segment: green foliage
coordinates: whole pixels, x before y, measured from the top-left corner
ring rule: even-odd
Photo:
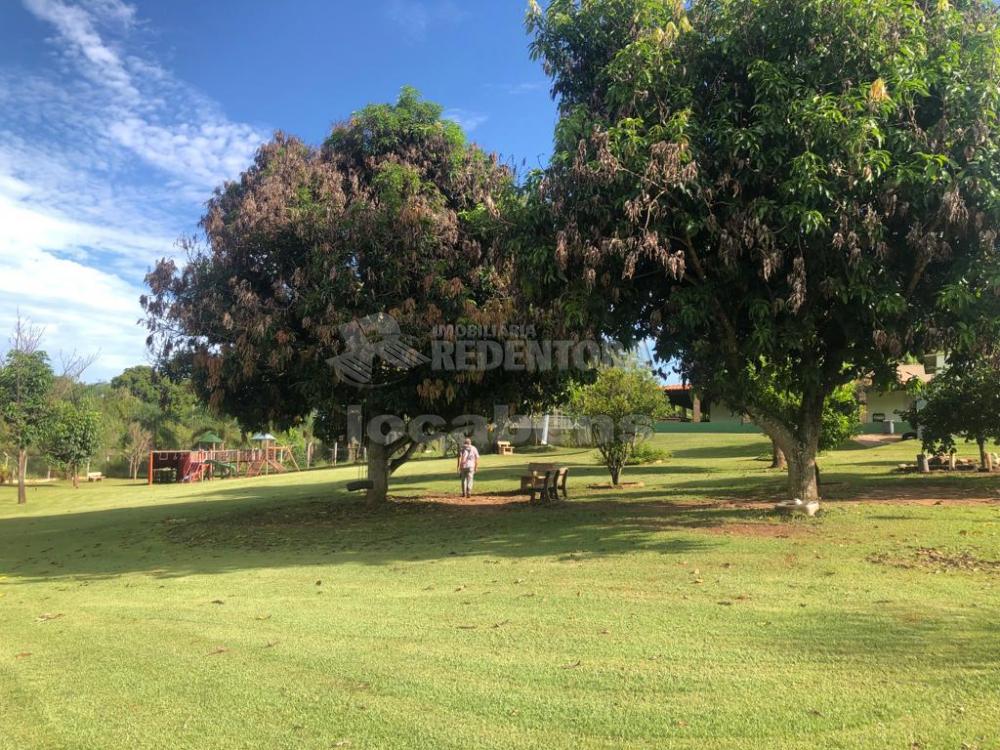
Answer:
[[[974,442],[979,446],[982,467],[986,469],[985,442],[1000,440],[1000,371],[994,361],[981,360],[961,367],[951,366],[928,384],[918,387],[917,395],[927,401],[925,405],[908,411],[903,417],[920,430],[924,449],[933,453],[950,453],[956,450],[955,437]]]
[[[69,402],[59,402],[54,407],[47,428],[45,440],[45,453],[54,463],[70,472],[73,476],[75,482],[80,469],[94,454],[100,445],[100,418],[97,412],[87,410]]]
[[[494,158],[466,142],[458,126],[441,118],[441,108],[405,88],[396,104],[369,105],[335,128],[320,150],[283,135],[264,145],[241,180],[217,191],[202,222],[210,248],[192,248],[192,260],[183,270],[164,260],[147,278],[152,294],[143,299],[153,342],[174,365],[190,373],[195,388],[215,410],[235,416],[246,429],[294,427],[314,412],[317,434],[330,440],[345,433],[346,405],[361,404],[366,415],[393,414],[404,420],[427,412],[450,419],[463,414],[491,415],[495,403],[515,408],[548,400],[559,391],[560,378],[509,372],[431,372],[428,367],[399,368],[377,357],[372,362],[371,383],[353,384],[340,379],[328,361],[347,350],[347,327],[388,314],[410,347],[429,355],[434,326],[452,324],[494,326],[513,321],[521,325],[534,322],[534,311],[521,301],[499,208],[516,202],[513,175]],[[397,466],[409,455],[403,452],[389,467]],[[408,449],[409,437],[394,447]]]
[[[835,450],[861,431],[861,413],[862,407],[857,395],[857,387],[853,384],[846,384],[837,388],[825,401],[821,419],[821,428],[819,440],[819,451]]]
[[[929,4],[902,0],[835,0],[791,3],[784,0],[588,0],[555,0],[528,15],[533,54],[552,78],[560,112],[553,157],[542,186],[556,228],[556,264],[575,284],[563,299],[576,316],[625,341],[653,337],[661,360],[678,359],[684,376],[699,389],[746,412],[797,455],[789,469],[805,478],[819,444],[824,400],[839,387],[871,374],[888,381],[902,356],[936,348],[949,331],[966,344],[982,333],[982,310],[1000,288],[995,228],[1000,220],[1000,48],[996,7],[985,0]]]
[[[670,452],[664,449],[656,447],[647,441],[643,441],[637,443],[634,447],[631,456],[626,460],[626,465],[631,466],[635,466],[653,464],[663,462],[671,457]]]
[[[26,449],[36,444],[45,432],[50,412],[50,393],[55,380],[45,352],[24,352],[13,350],[8,353],[0,370],[0,417],[8,429],[15,446],[19,449]]]
[[[668,402],[657,380],[649,371],[638,366],[602,369],[592,384],[574,386],[570,393],[568,409],[575,417],[588,420],[593,438],[614,484],[619,483],[622,470],[634,455],[638,441],[651,432],[652,424],[669,411]]]

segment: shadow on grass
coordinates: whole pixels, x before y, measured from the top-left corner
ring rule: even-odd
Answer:
[[[831,658],[843,663],[880,664],[895,668],[905,665],[947,669],[951,672],[966,670],[988,674],[1000,664],[1000,654],[993,645],[1000,634],[1000,625],[986,615],[968,617],[958,629],[953,620],[910,603],[887,600],[878,603],[878,611],[865,612],[833,611],[806,611],[782,618],[782,622],[766,631],[773,640],[775,648],[786,654],[803,653],[810,659]]]
[[[594,558],[643,552],[667,555],[686,554],[721,543],[710,536],[691,536],[690,531],[721,526],[733,520],[748,520],[751,512],[734,507],[686,506],[659,501],[623,502],[613,499],[532,507],[526,503],[458,507],[404,498],[377,509],[341,493],[329,499],[320,499],[314,486],[311,495],[296,492],[290,497],[235,487],[211,489],[212,502],[198,501],[0,520],[0,571],[25,580],[110,578],[130,573],[149,573],[161,577],[300,565],[354,563],[378,565],[407,560],[420,561],[467,555],[515,558],[573,555]]]
[[[730,445],[709,445],[687,448],[676,448],[671,451],[674,458],[709,459],[742,458],[749,459],[754,459],[770,451],[770,442],[762,437],[757,437],[745,443]]]

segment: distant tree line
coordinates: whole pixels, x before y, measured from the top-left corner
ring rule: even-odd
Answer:
[[[136,478],[142,476],[149,451],[159,449],[190,449],[197,445],[199,437],[211,431],[230,448],[248,444],[248,436],[235,419],[217,414],[197,396],[188,376],[144,365],[128,368],[108,382],[84,383],[82,376],[91,362],[87,357],[61,356],[56,366],[42,346],[42,331],[20,320],[0,364],[0,482],[18,482],[18,502],[26,502],[25,481],[31,476],[43,478],[61,474],[75,483],[88,469],[109,476]],[[276,436],[280,443],[291,446],[301,467],[317,464],[328,456],[325,447],[314,437],[312,419],[308,417]]]

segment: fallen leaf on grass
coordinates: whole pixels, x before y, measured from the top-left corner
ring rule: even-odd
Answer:
[[[571,664],[564,665],[559,668],[563,669],[574,669],[581,666],[582,662],[579,660]]]
[[[491,626],[495,629],[499,628],[507,624],[509,624],[510,620],[503,620],[503,621],[495,623]]]
[[[278,644],[278,641],[271,641],[273,642],[269,642],[263,647],[267,649],[272,648]]]
[[[220,646],[215,649],[207,654],[209,656],[221,654],[228,652],[230,650],[226,647]]]
[[[726,606],[732,606],[734,602],[726,600],[722,600],[718,602],[719,605]]]
[[[265,614],[267,615],[257,616],[254,619],[257,621],[266,621],[270,619],[271,619],[272,615],[270,614]]]
[[[226,602],[220,599],[216,599],[211,601],[212,604],[218,605],[222,605]]]
[[[35,622],[44,622],[53,620],[58,619],[64,616],[63,613],[57,613],[53,614],[49,613],[44,613],[39,615]]]
[[[17,654],[16,654],[14,658],[18,660],[26,658],[31,656],[33,652],[22,652]]]
[[[475,629],[479,626],[475,625],[459,625],[458,624],[457,629],[470,630]]]
[[[347,746],[351,744],[350,740],[344,739],[345,740],[340,740],[334,743],[332,747],[343,747]]]

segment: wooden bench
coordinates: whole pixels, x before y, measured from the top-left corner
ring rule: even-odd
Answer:
[[[528,473],[520,477],[520,486],[521,492],[527,492],[535,482],[536,479],[543,477],[546,472],[553,471],[559,468],[553,463],[528,463]]]
[[[514,449],[509,441],[499,441],[496,443],[498,455],[514,455]]]
[[[559,499],[559,492],[561,491],[564,499],[568,498],[567,488],[568,468],[548,470],[544,474],[538,473],[533,474],[531,486],[529,487],[530,499],[532,503],[536,503],[536,494],[541,502],[555,501]]]
[[[100,472],[87,472],[87,482],[99,482],[103,481],[103,474]]]

